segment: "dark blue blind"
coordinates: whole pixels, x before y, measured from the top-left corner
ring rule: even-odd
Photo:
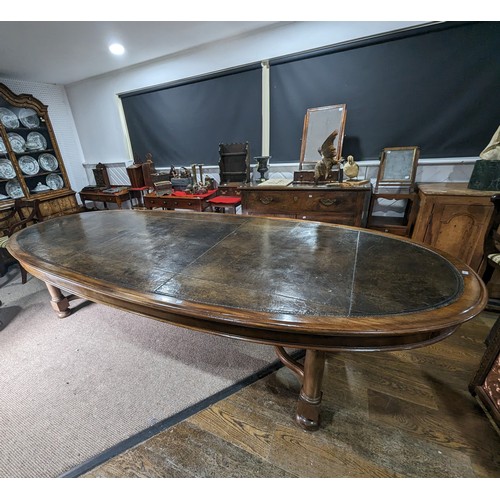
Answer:
[[[147,153],[151,153],[156,167],[184,166],[196,163],[216,165],[219,159],[218,148],[220,143],[233,143],[248,142],[251,156],[260,155],[262,139],[261,129],[262,113],[261,69],[260,64],[240,70],[143,92],[121,95],[122,103],[134,157],[144,161]]]
[[[471,23],[445,23],[359,43],[354,43],[284,59],[271,60],[271,125],[270,152],[274,162],[299,161],[304,116],[307,109],[336,104],[347,104],[347,114],[345,135],[342,153],[345,158],[351,153],[358,160],[377,159],[384,147],[420,146],[422,158],[466,157],[477,156],[487,144],[500,123],[499,91],[500,87],[500,22],[475,22]]]

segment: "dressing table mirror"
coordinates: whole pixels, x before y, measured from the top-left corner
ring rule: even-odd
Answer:
[[[299,169],[314,169],[316,162],[320,160],[321,156],[318,150],[322,145],[325,140],[335,129],[339,132],[332,145],[336,148],[336,160],[340,160],[342,151],[342,146],[344,135],[346,116],[346,104],[338,104],[321,107],[307,109],[304,120]]]

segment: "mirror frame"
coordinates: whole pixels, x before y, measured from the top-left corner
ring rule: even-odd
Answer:
[[[415,146],[409,146],[407,147],[396,147],[384,148],[382,152],[380,164],[377,176],[376,188],[385,187],[406,187],[411,188],[414,186],[416,173],[419,157],[419,147]],[[396,156],[400,157],[401,162],[395,166],[398,168],[391,172],[391,161]],[[406,154],[403,156],[397,154],[408,152],[412,153],[410,155]]]
[[[309,165],[310,163],[312,170],[321,157],[318,150],[326,139],[334,130],[338,130],[338,134],[334,141],[334,146],[336,149],[336,160],[341,160],[342,147],[344,136],[346,116],[346,103],[307,109],[304,120],[299,167],[300,171],[304,168],[304,164]]]

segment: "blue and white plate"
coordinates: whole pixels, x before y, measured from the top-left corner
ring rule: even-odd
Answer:
[[[39,127],[40,121],[38,116],[35,110],[27,108],[21,108],[19,114],[19,119],[24,126],[28,128],[34,128]]]
[[[16,133],[8,133],[8,135],[9,141],[13,151],[16,153],[23,153],[25,150],[25,140],[23,137]]]
[[[51,154],[47,153],[43,154],[41,154],[38,158],[38,162],[42,169],[43,169],[50,172],[57,170],[58,166],[58,162],[56,158],[56,157]]]
[[[46,180],[46,184],[53,190],[57,190],[63,188],[64,184],[63,178],[56,174],[48,174]]]
[[[28,155],[24,156],[20,156],[18,160],[19,166],[23,173],[27,175],[34,175],[38,173],[40,169],[39,165],[36,159]]]
[[[14,199],[16,198],[20,198],[24,196],[21,186],[18,181],[13,179],[14,180],[9,180],[6,184],[6,191],[9,196]]]
[[[19,126],[19,121],[16,115],[12,111],[7,108],[0,108],[0,120],[5,127],[8,128],[18,128]]]
[[[5,159],[0,159],[0,178],[7,179],[12,179],[16,177],[16,173],[14,168],[12,164],[9,160]]]
[[[26,149],[33,151],[42,151],[47,149],[47,142],[44,136],[38,132],[31,132],[27,135],[26,144]]]

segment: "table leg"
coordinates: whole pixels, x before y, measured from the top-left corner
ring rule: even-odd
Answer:
[[[304,369],[303,384],[301,389],[297,408],[296,421],[303,429],[310,431],[314,431],[319,429],[320,413],[320,405],[322,397],[321,387],[322,383],[325,361],[325,352],[307,349],[304,364]]]
[[[59,318],[65,318],[71,314],[71,310],[69,307],[69,299],[63,295],[60,289],[48,283],[46,283],[47,288],[51,296],[51,305],[58,315]]]

